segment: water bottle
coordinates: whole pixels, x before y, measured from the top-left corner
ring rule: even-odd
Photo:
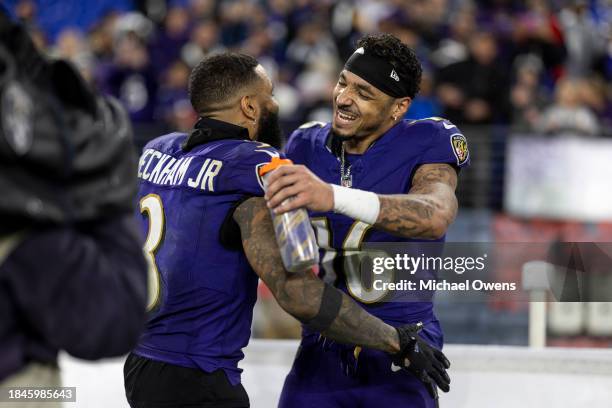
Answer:
[[[303,208],[299,208],[282,214],[276,214],[271,210],[271,215],[277,241],[285,269],[290,272],[298,272],[317,265],[319,261],[319,251],[314,232],[311,225],[307,211]],[[263,178],[264,189],[267,189],[269,175],[277,168],[283,165],[288,165],[292,164],[291,160],[273,157],[271,162],[263,166],[259,170],[259,175]],[[293,196],[282,202],[284,204],[292,200]]]

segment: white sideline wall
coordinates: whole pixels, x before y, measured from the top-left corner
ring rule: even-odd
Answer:
[[[444,408],[544,408],[608,408],[612,406],[612,349],[572,349],[558,348],[532,349],[517,347],[447,345],[444,350],[452,363],[450,374],[452,378],[450,394],[441,393],[440,406]],[[244,369],[243,383],[250,396],[252,408],[275,408],[285,376],[292,362],[297,346],[296,341],[252,340],[245,350],[246,357],[240,366]],[[113,359],[92,363],[83,362],[62,354],[60,361],[64,386],[77,386],[77,403],[64,404],[66,408],[128,408],[124,395],[122,370],[123,359]]]

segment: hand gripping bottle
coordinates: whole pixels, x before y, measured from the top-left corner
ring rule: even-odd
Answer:
[[[314,232],[311,225],[307,211],[304,207],[281,214],[275,214],[270,210],[275,232],[276,238],[284,265],[286,270],[292,272],[298,272],[318,264],[319,260],[319,252]],[[292,164],[291,160],[273,157],[271,162],[263,166],[259,170],[259,175],[263,178],[264,190],[269,186],[267,180],[270,173],[280,166]],[[293,199],[291,196],[282,203],[285,203]]]

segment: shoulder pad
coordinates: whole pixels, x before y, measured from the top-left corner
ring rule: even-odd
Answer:
[[[307,122],[298,127],[298,129],[308,129],[316,126],[317,127],[323,127],[327,124],[325,122],[317,121],[309,121],[311,122]]]
[[[269,158],[274,157],[279,157],[279,153],[277,149],[268,144],[262,142],[254,141],[247,141],[237,146],[237,150],[241,155],[252,156],[256,153],[261,153],[265,155],[269,156]],[[260,157],[263,155],[255,155]]]
[[[439,126],[443,126],[445,129],[449,130],[456,127],[450,120],[440,117],[429,117],[427,118],[419,119],[411,121],[409,124],[426,123],[428,123]]]

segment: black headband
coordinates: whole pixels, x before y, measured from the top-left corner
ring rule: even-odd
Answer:
[[[344,69],[357,75],[386,94],[395,98],[401,98],[410,96],[406,83],[404,82],[405,78],[400,78],[398,74],[390,63],[384,59],[373,55],[367,55],[362,47],[355,51],[345,64]]]

